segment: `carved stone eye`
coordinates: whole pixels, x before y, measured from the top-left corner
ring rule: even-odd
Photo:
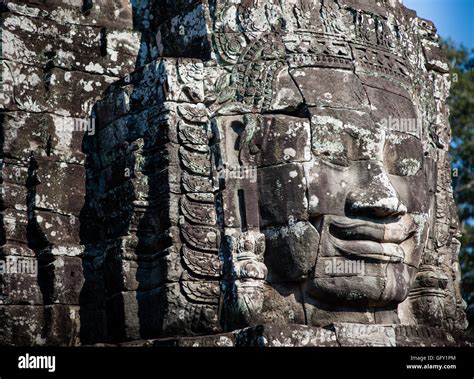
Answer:
[[[414,137],[408,136],[410,137],[403,137],[400,139],[393,139],[386,144],[384,153],[385,165],[389,174],[403,177],[410,176],[414,176],[418,174],[422,167],[423,161],[423,149],[420,141]]]

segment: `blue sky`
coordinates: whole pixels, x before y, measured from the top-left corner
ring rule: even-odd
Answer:
[[[474,48],[474,0],[403,0],[404,5],[411,9],[416,10],[419,16],[425,18],[432,20],[438,28],[438,34],[444,38],[452,38],[455,42],[460,43],[469,48]]]

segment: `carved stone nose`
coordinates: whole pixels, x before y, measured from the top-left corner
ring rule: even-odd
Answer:
[[[372,176],[369,182],[365,183],[363,187],[349,192],[346,198],[346,214],[354,216],[361,216],[381,218],[394,217],[401,217],[407,213],[407,207],[401,201],[384,170],[382,168],[376,175]]]

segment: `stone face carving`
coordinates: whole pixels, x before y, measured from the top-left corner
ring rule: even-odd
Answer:
[[[231,251],[229,257],[231,267],[228,269],[230,278],[227,278],[224,289],[226,296],[225,302],[226,306],[226,327],[230,329],[236,329],[240,326],[246,326],[252,324],[258,317],[262,310],[264,298],[265,280],[267,277],[267,269],[264,263],[265,241],[265,236],[261,233],[254,231],[247,231],[237,237],[228,236]]]
[[[159,328],[150,330],[151,336],[182,336],[229,331],[269,323],[323,327],[337,323],[441,326],[446,331],[461,331],[465,326],[464,305],[457,289],[457,227],[449,181],[447,109],[442,105],[448,93],[449,77],[430,24],[396,2],[308,0],[284,3],[269,0],[261,2],[196,1],[185,8],[154,4],[155,15],[168,14],[157,26],[160,54],[182,58],[163,58],[136,73],[131,97],[138,97],[144,113],[152,106],[167,116],[164,122],[149,117],[144,129],[145,145],[163,140],[160,150],[168,151],[166,159],[146,176],[165,171],[163,195],[176,193],[179,203],[164,199],[167,221],[162,229],[176,228],[162,248],[181,250],[171,271],[178,270],[173,278],[169,277],[171,267],[163,267],[163,281],[157,289],[165,306],[152,299],[163,318]],[[180,304],[187,310],[179,322],[173,304]],[[153,291],[141,293],[154,299]],[[158,216],[149,210],[151,219]],[[148,193],[154,189],[149,181]]]
[[[85,280],[81,305],[82,343],[134,340],[149,338],[208,336],[193,339],[199,345],[349,346],[450,345],[466,326],[464,304],[459,291],[458,243],[459,232],[450,183],[448,110],[444,104],[449,91],[449,74],[432,25],[394,0],[299,0],[288,2],[269,0],[221,1],[185,0],[153,2],[141,14],[153,15],[149,33],[156,34],[156,45],[147,45],[148,63],[111,86],[95,108],[97,133],[84,139],[84,150],[87,155],[86,200],[83,223],[88,232],[82,257]]]
[[[144,138],[143,160],[153,162],[143,174],[147,179],[143,195],[147,222],[136,227],[137,244],[133,254],[139,272],[156,277],[154,288],[134,288],[142,314],[157,310],[156,322],[137,317],[124,320],[124,326],[140,324],[144,335],[180,337],[224,332],[269,323],[283,326],[302,324],[317,328],[339,323],[370,324],[390,324],[402,329],[381,330],[373,344],[397,345],[395,334],[409,326],[439,327],[456,333],[465,328],[464,304],[458,290],[457,247],[458,230],[450,189],[448,149],[449,131],[445,102],[449,86],[448,72],[429,24],[397,2],[306,0],[284,3],[270,0],[257,2],[193,1],[186,7],[154,4],[152,13],[166,16],[157,24],[158,48],[163,57],[133,74],[131,83],[109,94],[111,101],[127,92],[139,115],[124,115],[100,124],[109,136],[121,118],[135,118],[122,139]],[[91,183],[94,196],[118,202],[118,195],[100,191]],[[150,193],[155,195],[164,212],[157,213],[151,204]],[[337,339],[351,338],[345,326],[336,329]],[[153,261],[151,268],[140,265],[145,256]],[[141,115],[154,108],[159,117]],[[162,243],[154,242],[162,232],[166,234]],[[128,247],[119,254],[126,261]],[[149,231],[148,223],[158,227]]]

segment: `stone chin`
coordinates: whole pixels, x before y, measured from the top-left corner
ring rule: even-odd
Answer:
[[[346,308],[355,307],[371,307],[375,308],[380,307],[394,306],[402,302],[408,297],[410,286],[415,274],[412,268],[404,264],[389,264],[386,268],[385,277],[369,276],[343,276],[328,278],[313,278],[306,283],[306,290],[307,294],[324,303],[336,305],[342,305]]]
[[[426,224],[421,225],[416,221],[417,217],[406,214],[399,220],[395,222],[373,222],[357,219],[333,216],[326,216],[322,226],[321,235],[321,242],[313,277],[307,280],[304,286],[307,295],[323,303],[334,305],[342,305],[346,308],[357,307],[386,308],[395,308],[407,298],[417,272],[426,240]]]

